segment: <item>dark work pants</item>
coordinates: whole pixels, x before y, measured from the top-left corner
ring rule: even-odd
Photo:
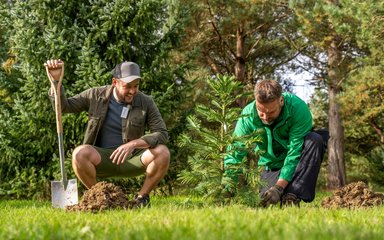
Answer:
[[[304,144],[300,160],[297,166],[292,179],[285,189],[283,194],[292,193],[305,202],[310,202],[314,200],[316,184],[321,165],[327,145],[329,137],[329,132],[326,130],[320,130],[311,132],[305,137]],[[279,177],[280,170],[273,171],[264,169],[260,176],[261,181],[266,184],[260,190],[260,196],[272,186],[276,183]]]

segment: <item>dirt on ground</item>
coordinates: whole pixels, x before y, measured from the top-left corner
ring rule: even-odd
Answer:
[[[369,189],[368,185],[363,182],[359,181],[360,182],[354,182],[347,185],[339,189],[331,196],[326,198],[322,201],[321,205],[326,208],[347,208],[366,207],[370,207],[380,205],[384,203],[384,195],[380,193],[376,193]]]
[[[99,212],[104,210],[115,209],[127,209],[132,208],[132,201],[129,201],[126,194],[122,190],[120,187],[115,185],[111,183],[103,182],[99,182],[88,190],[85,191],[83,196],[79,204],[65,207],[67,211],[76,211]]]

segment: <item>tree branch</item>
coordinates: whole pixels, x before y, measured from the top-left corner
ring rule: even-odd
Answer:
[[[384,135],[381,129],[377,126],[373,120],[370,120],[369,124],[371,125],[371,126],[379,136],[380,138],[380,142],[383,143],[384,143]]]

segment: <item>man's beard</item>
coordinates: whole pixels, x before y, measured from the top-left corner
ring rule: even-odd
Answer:
[[[134,97],[130,95],[127,96],[123,95],[118,91],[115,89],[115,91],[117,99],[116,98],[117,102],[127,104],[131,103],[129,102],[128,102],[124,99],[127,97]]]
[[[263,124],[268,125],[272,125],[274,122],[274,120],[270,122],[265,122],[263,121],[262,120]]]

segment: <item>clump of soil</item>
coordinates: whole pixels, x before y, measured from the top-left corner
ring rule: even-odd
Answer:
[[[121,208],[123,209],[132,208],[132,201],[128,201],[127,195],[123,192],[121,188],[111,183],[103,182],[99,182],[93,186],[88,190],[86,190],[80,203],[75,205],[65,207],[67,211],[83,211],[98,212],[109,209],[114,209]]]
[[[367,185],[363,182],[359,181],[360,182],[355,182],[347,185],[343,187],[338,190],[331,196],[326,198],[322,201],[321,205],[326,208],[347,208],[364,207],[368,207],[380,205],[384,203],[384,195],[380,193],[376,193],[370,190]]]

